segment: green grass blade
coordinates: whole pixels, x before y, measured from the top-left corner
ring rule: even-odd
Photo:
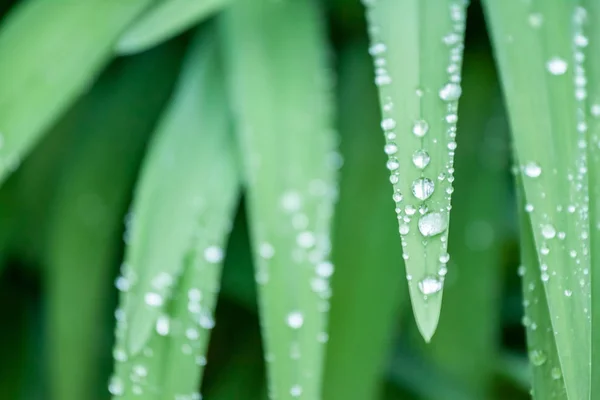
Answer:
[[[600,53],[598,49],[600,45],[600,2],[592,0],[583,0],[582,3],[588,11],[588,19],[586,29],[589,41],[585,54],[586,58],[585,69],[587,73],[588,81],[587,113],[588,119],[588,161],[590,200],[589,208],[590,220],[590,253],[592,288],[592,298],[600,299]],[[600,307],[592,305],[592,377],[600,376]],[[591,398],[595,399],[600,397],[600,379],[592,379]]]
[[[151,0],[107,1],[102,0],[74,1],[28,0],[16,7],[0,27],[0,117],[0,181],[19,165],[20,161],[39,137],[89,85],[95,76],[112,54],[113,43],[130,22],[149,4]]]
[[[585,93],[585,75],[581,50],[583,43],[579,35],[583,18],[582,11],[574,2],[548,1],[514,2],[485,1],[486,15],[491,32],[509,114],[519,168],[523,179],[524,190],[540,265],[540,277],[544,284],[551,320],[569,399],[588,399],[590,387],[590,288],[589,269],[588,184],[586,152]]]
[[[193,44],[173,102],[161,122],[144,166],[135,196],[132,225],[128,230],[128,246],[125,267],[116,285],[124,291],[118,316],[116,358],[116,374],[111,381],[111,391],[116,396],[123,394],[123,399],[136,398],[142,392],[145,399],[174,398],[178,395],[196,396],[204,360],[209,334],[214,324],[213,311],[218,291],[225,241],[231,224],[239,187],[238,173],[230,137],[226,99],[212,32],[208,31]]]
[[[382,111],[382,126],[386,139],[385,151],[389,156],[387,166],[394,189],[393,198],[396,208],[413,309],[420,332],[426,341],[430,341],[438,323],[442,297],[444,277],[448,258],[447,246],[450,200],[452,190],[458,99],[461,93],[460,76],[466,15],[466,2],[462,0],[427,1],[365,0],[372,43],[370,51],[374,58],[375,70],[375,82],[379,88]]]
[[[249,216],[255,260],[262,328],[264,336],[271,398],[284,399],[296,398],[319,399],[323,372],[324,343],[327,339],[326,323],[330,292],[328,278],[332,272],[332,265],[328,261],[330,242],[330,223],[336,191],[334,180],[339,156],[334,151],[335,135],[332,128],[325,36],[316,2],[310,0],[298,2],[273,2],[269,0],[241,0],[227,10],[223,22],[224,44],[227,51],[231,93],[238,124],[238,135],[242,158],[245,163]]]
[[[340,200],[336,209],[332,258],[337,268],[332,280],[333,297],[331,301],[330,330],[323,393],[326,400],[346,399],[351,400],[377,399],[381,388],[384,369],[401,306],[408,298],[404,280],[398,268],[401,251],[395,232],[397,228],[389,202],[389,186],[385,172],[381,167],[386,157],[380,150],[384,140],[379,133],[377,123],[379,116],[376,91],[370,78],[371,67],[365,42],[349,44],[341,53],[338,97],[340,121],[338,125],[342,135],[340,149],[344,160],[340,180]]]
[[[525,210],[525,202],[523,196],[522,180],[517,177],[517,186],[519,201],[519,215],[521,254],[521,265],[518,270],[522,278],[522,283],[524,299],[524,324],[526,329],[528,353],[531,366],[531,376],[533,391],[533,398],[537,400],[556,399],[568,399],[566,392],[552,327],[544,286],[540,276],[540,266],[535,245],[531,223]]]
[[[121,54],[132,54],[144,51],[181,33],[210,16],[228,4],[230,0],[168,0],[160,2],[148,11],[124,32],[117,44],[116,51]]]
[[[106,399],[106,380],[111,366],[104,354],[111,354],[107,338],[108,331],[97,327],[108,325],[111,313],[110,291],[114,271],[120,255],[122,223],[131,195],[131,191],[150,131],[162,107],[167,100],[178,69],[179,54],[177,46],[172,46],[114,66],[104,74],[89,95],[85,96],[58,126],[58,130],[76,132],[74,144],[65,158],[64,170],[53,198],[46,249],[46,280],[48,296],[49,368],[50,373],[51,398],[66,400],[95,399]]]
[[[501,324],[497,310],[500,306],[502,277],[506,210],[509,198],[510,183],[506,175],[508,156],[506,151],[507,131],[505,120],[500,117],[502,110],[500,90],[496,83],[492,58],[479,50],[466,55],[463,76],[464,97],[461,101],[459,124],[461,144],[456,162],[456,176],[452,215],[453,222],[449,236],[451,257],[444,295],[444,309],[434,341],[423,350],[439,368],[458,382],[476,398],[487,399],[492,397],[494,372],[492,360],[497,358],[497,346]],[[471,356],[464,357],[465,352]]]

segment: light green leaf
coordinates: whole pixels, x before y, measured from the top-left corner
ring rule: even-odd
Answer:
[[[323,372],[324,344],[327,340],[326,323],[330,292],[328,280],[333,268],[328,259],[330,244],[330,222],[336,195],[335,172],[340,157],[334,150],[335,135],[332,129],[329,72],[327,68],[325,34],[317,4],[313,0],[299,1],[241,0],[227,10],[223,22],[224,44],[227,52],[229,85],[236,117],[239,146],[245,167],[249,216],[255,260],[262,328],[265,344],[271,398],[284,399],[296,398],[319,399]]]
[[[73,1],[29,0],[19,4],[8,16],[6,20],[0,27],[0,111],[0,182],[17,166],[42,133],[51,126],[79,94],[86,89],[111,55],[114,42],[129,23],[149,4],[151,0],[108,1],[102,0]]]
[[[228,4],[230,0],[163,0],[149,10],[138,20],[125,31],[118,41],[116,49],[119,54],[132,54],[144,51],[179,34],[205,19]]]
[[[531,2],[515,0],[501,2],[489,0],[485,3],[487,20],[490,28],[509,114],[519,170],[522,176],[526,205],[531,222],[540,269],[540,277],[544,286],[557,348],[569,400],[588,399],[590,394],[591,321],[588,197],[588,183],[586,151],[585,84],[586,77],[582,49],[585,44],[581,37],[582,24],[585,18],[584,10],[576,6],[576,2],[535,0]]]
[[[122,248],[121,232],[133,185],[150,132],[162,107],[167,100],[177,73],[180,59],[178,46],[170,46],[131,60],[116,64],[101,76],[97,85],[61,121],[50,137],[70,138],[72,146],[62,152],[65,160],[49,210],[49,226],[44,257],[48,314],[47,319],[50,383],[51,398],[66,400],[98,400],[106,398],[106,379],[110,365],[105,355],[110,354],[110,346],[105,342],[106,331],[98,328],[99,324],[108,325],[110,318],[112,277]]]
[[[197,392],[210,331],[214,324],[213,313],[218,291],[225,241],[231,225],[239,187],[238,173],[231,142],[225,93],[211,30],[193,44],[176,94],[160,125],[144,165],[138,186],[127,233],[128,250],[122,276],[117,280],[117,287],[124,291],[121,302],[122,306],[117,312],[117,345],[115,349],[116,373],[109,386],[113,395],[123,394],[123,399],[136,398],[142,392],[145,399],[171,399],[179,395],[193,396]]]
[[[382,117],[381,125],[386,137],[385,153],[389,155],[387,165],[394,190],[393,199],[395,203],[413,308],[419,330],[426,341],[430,341],[438,323],[448,254],[447,245],[450,203],[452,189],[458,99],[461,95],[460,76],[466,15],[464,0],[377,0],[365,0],[372,43],[370,49],[375,65],[375,82],[379,88]]]
[[[537,400],[556,399],[568,399],[566,392],[552,327],[544,286],[539,273],[540,269],[536,251],[531,223],[525,210],[525,202],[523,196],[522,180],[517,176],[521,254],[521,265],[518,271],[522,278],[522,283],[524,299],[524,317],[523,321],[527,332],[527,343],[529,359],[531,364],[531,376],[533,391],[533,398]]]
[[[323,393],[323,398],[327,400],[344,399],[348,400],[377,399],[382,385],[382,377],[396,326],[399,318],[401,305],[407,305],[408,295],[403,277],[398,268],[401,251],[395,232],[397,228],[389,202],[389,186],[385,172],[381,167],[386,156],[380,151],[383,141],[377,126],[379,115],[376,98],[377,94],[370,78],[370,62],[365,41],[347,45],[341,52],[338,96],[341,140],[340,148],[344,161],[340,174],[340,200],[336,210],[332,256],[337,269],[332,279],[333,296],[331,301],[330,328]]]

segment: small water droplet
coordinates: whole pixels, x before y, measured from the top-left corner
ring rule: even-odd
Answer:
[[[447,253],[445,253],[441,255],[440,254],[439,261],[444,264],[448,262],[450,259],[450,255]]]
[[[145,294],[144,299],[146,304],[152,307],[159,307],[163,305],[163,299],[161,295],[157,293],[153,292],[149,292]]]
[[[418,222],[418,227],[421,234],[426,237],[429,237],[437,235],[445,231],[447,227],[447,223],[446,219],[442,213],[434,212],[421,216]]]
[[[170,328],[170,321],[168,317],[164,316],[161,316],[157,319],[156,324],[156,332],[161,336],[165,336],[169,334]]]
[[[443,283],[440,279],[436,277],[430,276],[425,278],[418,282],[418,287],[421,292],[425,295],[429,295],[434,294],[440,291],[443,287]]]
[[[427,133],[429,129],[429,126],[427,122],[423,120],[419,120],[414,123],[412,131],[415,136],[420,137],[424,137]]]
[[[302,387],[299,385],[295,385],[291,387],[290,392],[290,393],[292,397],[300,397],[302,393]]]
[[[530,162],[525,165],[523,170],[526,176],[533,178],[539,177],[541,175],[542,171],[541,167],[536,163],[534,162]]]
[[[427,178],[419,178],[414,181],[413,182],[411,187],[413,195],[420,200],[425,200],[429,198],[434,193],[435,187],[434,182]]]
[[[413,163],[417,168],[422,169],[426,168],[430,161],[430,157],[427,151],[423,150],[418,150],[413,154],[412,159]]]
[[[395,120],[392,118],[386,118],[381,122],[381,126],[383,130],[391,130],[395,128],[396,124]]]
[[[529,352],[529,356],[531,363],[535,366],[539,366],[543,365],[546,361],[547,359],[546,355],[543,351],[539,350],[536,349]]]
[[[518,276],[522,276],[521,277],[525,275],[526,270],[525,266],[521,265],[520,265],[517,270],[517,272]]]
[[[551,375],[552,379],[557,380],[561,379],[562,377],[562,373],[560,369],[561,368],[555,367],[551,369]]]
[[[402,201],[403,200],[403,196],[402,195],[399,191],[395,191],[393,195],[393,201],[397,203]]]
[[[264,242],[260,244],[259,249],[259,253],[262,258],[266,259],[270,259],[274,256],[275,252],[274,248],[271,244],[267,242]]]
[[[400,164],[399,163],[398,159],[394,158],[390,158],[387,162],[386,165],[387,169],[391,171],[394,171],[398,169]]]
[[[297,243],[300,247],[305,248],[310,248],[315,245],[316,240],[313,233],[309,231],[303,231],[305,232],[300,232],[297,237]]]
[[[110,380],[109,384],[108,389],[110,393],[111,394],[115,396],[120,396],[124,394],[124,385],[122,381],[119,377],[113,376]]]
[[[564,295],[567,297],[571,297],[572,295],[572,291],[567,289],[567,290],[564,291]]]
[[[543,237],[547,239],[551,239],[555,237],[556,235],[556,231],[554,227],[550,224],[546,224],[541,227],[541,232]]]
[[[331,277],[334,271],[334,265],[329,261],[324,261],[317,264],[316,271],[318,276],[325,278]]]
[[[401,235],[405,235],[409,233],[410,229],[409,225],[407,224],[403,224],[399,226],[399,232]]]
[[[304,322],[304,318],[302,313],[298,311],[294,311],[294,312],[289,313],[287,317],[287,325],[294,329],[298,329],[302,326]]]
[[[218,246],[208,246],[204,251],[204,257],[207,262],[214,264],[218,263],[222,261],[224,257],[224,252],[222,248]]]
[[[559,57],[553,57],[547,62],[546,67],[549,72],[553,75],[562,75],[567,72],[568,66],[567,62],[563,59]]]
[[[396,144],[392,143],[389,143],[384,146],[384,151],[387,155],[391,155],[395,154],[398,150],[398,148]]]

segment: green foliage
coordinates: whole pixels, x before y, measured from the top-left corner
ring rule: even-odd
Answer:
[[[465,0],[363,0],[363,4],[338,0],[151,0],[99,1],[8,0],[0,3],[0,321],[0,398],[14,400],[191,400],[206,399],[404,400],[527,399],[595,400],[599,396],[600,328],[598,263],[600,243],[600,4],[595,0],[517,0],[469,2]]]

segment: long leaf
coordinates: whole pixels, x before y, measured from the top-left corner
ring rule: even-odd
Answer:
[[[19,165],[21,160],[40,136],[90,84],[95,76],[110,57],[114,43],[122,31],[152,0],[107,1],[103,0],[75,1],[27,0],[16,7],[0,27],[0,107],[0,182]]]
[[[351,43],[342,50],[340,58],[340,74],[338,91],[341,141],[340,149],[344,160],[340,178],[340,201],[336,208],[333,249],[333,260],[337,268],[332,280],[333,297],[331,302],[330,331],[323,393],[326,400],[344,399],[349,400],[376,399],[382,386],[382,378],[395,327],[398,321],[400,306],[408,300],[406,287],[397,265],[401,255],[401,248],[397,246],[396,225],[393,219],[393,210],[386,206],[389,201],[389,189],[385,172],[380,167],[386,156],[377,150],[383,145],[383,138],[378,133],[377,121],[379,117],[376,102],[376,91],[371,82],[369,72],[371,68],[365,42]],[[360,107],[361,113],[353,112]]]
[[[121,54],[132,54],[144,51],[177,35],[208,17],[229,3],[230,0],[163,0],[147,12],[124,32],[118,41],[116,51]]]
[[[487,0],[485,4],[487,21],[490,27],[510,118],[514,144],[524,187],[527,210],[531,221],[540,268],[540,277],[544,286],[557,347],[569,399],[588,399],[590,394],[591,316],[589,267],[588,184],[586,150],[587,144],[584,102],[586,79],[581,49],[586,43],[580,36],[585,13],[574,2],[542,1],[523,2],[515,0],[503,2]]]
[[[231,146],[226,100],[212,30],[202,33],[193,44],[176,94],[158,129],[136,190],[130,226],[127,232],[128,248],[122,276],[117,279],[117,286],[124,292],[117,315],[116,375],[111,379],[110,390],[115,397],[122,395],[124,399],[137,398],[142,393],[145,399],[171,399],[180,396],[197,396],[210,331],[214,325],[213,311],[218,291],[225,241],[231,224],[239,187],[238,173]]]
[[[393,199],[395,203],[413,309],[420,332],[426,341],[430,341],[438,323],[441,304],[444,278],[448,259],[447,246],[450,205],[454,169],[453,162],[456,145],[457,102],[461,94],[460,76],[466,15],[466,0],[409,0],[405,1],[387,0],[365,0],[372,43],[370,49],[375,65],[375,83],[379,88],[382,117],[381,123],[386,139],[384,150],[389,157],[387,165],[394,190]]]
[[[325,37],[318,8],[313,0],[297,2],[273,2],[269,0],[241,0],[230,7],[223,17],[224,44],[227,51],[231,94],[236,117],[239,146],[245,167],[249,216],[259,292],[259,300],[270,382],[270,397],[280,399],[301,398],[320,399],[323,368],[324,344],[327,339],[326,323],[330,292],[328,280],[333,268],[328,259],[330,244],[330,223],[336,191],[334,178],[339,156],[334,151],[335,134],[332,129]]]
[[[102,355],[111,353],[107,338],[111,331],[97,328],[110,322],[110,292],[112,277],[120,255],[122,222],[131,195],[131,191],[149,134],[156,120],[155,116],[168,99],[177,71],[181,53],[176,45],[146,55],[138,59],[116,64],[104,74],[89,95],[85,96],[58,126],[58,130],[75,132],[73,146],[65,156],[65,165],[52,203],[45,257],[48,299],[49,362],[51,397],[64,400],[95,399],[106,399],[105,386],[110,364],[97,362],[105,359]],[[60,132],[55,132],[64,137],[70,135]]]

